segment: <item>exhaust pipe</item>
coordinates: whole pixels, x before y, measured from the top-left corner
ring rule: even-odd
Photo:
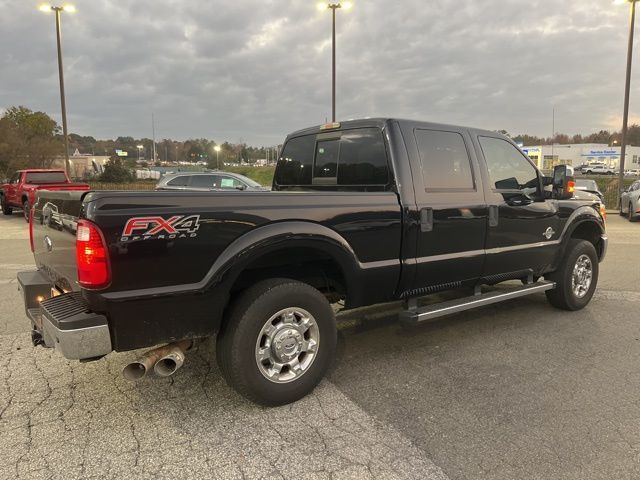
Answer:
[[[159,376],[166,377],[172,375],[184,364],[185,356],[184,352],[190,349],[193,345],[193,340],[183,340],[150,350],[137,360],[125,366],[123,370],[123,375],[126,380],[133,381],[139,380],[148,374],[153,371]]]

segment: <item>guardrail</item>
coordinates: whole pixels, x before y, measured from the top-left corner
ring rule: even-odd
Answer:
[[[92,190],[107,190],[130,191],[140,190],[145,191],[149,191],[154,189],[156,185],[157,181],[149,182],[141,182],[119,183],[91,182],[90,180],[89,184]]]

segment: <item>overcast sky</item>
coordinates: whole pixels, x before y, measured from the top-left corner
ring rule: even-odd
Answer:
[[[156,138],[200,137],[261,145],[278,144],[289,131],[324,122],[331,114],[331,12],[319,12],[314,0],[76,0],[77,13],[62,15],[69,131],[98,138],[151,136],[151,111],[156,114]],[[570,134],[620,128],[629,9],[624,5],[613,5],[611,0],[354,0],[351,11],[338,11],[338,119],[378,116],[396,116],[550,136],[553,109],[556,105],[556,130]],[[0,109],[17,104],[44,111],[60,121],[54,17],[37,11],[37,0],[0,0]],[[631,117],[640,117],[640,61],[632,83]]]

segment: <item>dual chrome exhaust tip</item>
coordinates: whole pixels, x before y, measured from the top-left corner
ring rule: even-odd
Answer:
[[[125,366],[122,373],[125,379],[131,381],[139,380],[152,372],[161,377],[167,377],[173,375],[177,370],[183,366],[185,359],[185,352],[193,347],[193,340],[183,340],[150,350],[137,360]]]

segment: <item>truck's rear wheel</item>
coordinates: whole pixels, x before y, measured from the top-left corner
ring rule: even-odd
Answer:
[[[587,241],[578,239],[570,239],[562,263],[557,271],[546,277],[556,283],[556,289],[546,291],[547,300],[554,306],[561,309],[573,311],[584,308],[590,301],[596,289],[599,271],[599,261],[594,245]]]
[[[7,204],[4,195],[0,195],[0,204],[2,211],[3,215],[12,215],[13,208],[8,205]]]
[[[333,310],[323,294],[311,286],[297,281],[285,279],[271,279],[260,282],[243,292],[232,307],[230,314],[217,338],[217,360],[227,383],[248,399],[260,404],[272,406],[285,404],[298,400],[311,392],[324,376],[334,357],[337,335]]]
[[[29,221],[30,211],[30,205],[28,200],[25,200],[23,204],[23,213],[25,220],[28,224]]]

